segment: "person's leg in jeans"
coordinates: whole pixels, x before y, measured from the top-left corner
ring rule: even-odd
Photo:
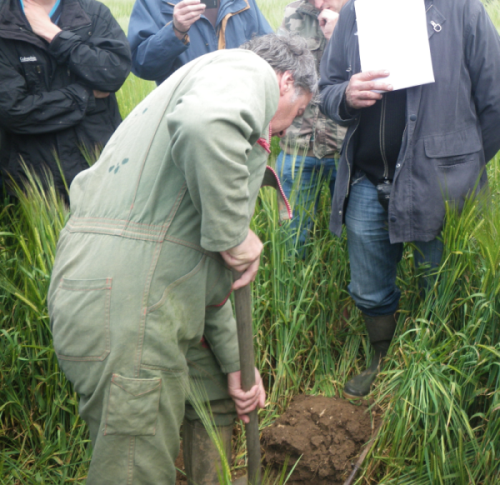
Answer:
[[[414,252],[414,259],[415,269],[422,271],[420,282],[419,280],[422,296],[424,296],[426,291],[432,288],[436,278],[436,271],[441,262],[444,246],[442,241],[440,238],[436,238],[428,242],[414,242],[415,247]]]
[[[320,184],[325,176],[329,179],[330,191],[335,183],[336,171],[335,159],[331,158],[318,159],[314,157],[306,157],[299,155],[289,155],[282,151],[279,155],[276,164],[276,169],[286,195],[293,205],[294,216],[289,226],[291,237],[298,250],[301,251],[307,239],[308,234],[314,223],[313,218],[320,192]]]
[[[363,174],[355,174],[354,181],[351,186],[346,215],[347,239],[351,272],[351,280],[348,289],[357,306],[361,310],[375,355],[368,369],[345,384],[344,393],[349,398],[361,397],[368,394],[380,368],[380,364],[388,349],[396,327],[395,313],[399,305],[400,291],[396,285],[397,264],[401,259],[403,247],[402,243],[390,244],[387,221],[387,214],[378,201],[376,188]]]

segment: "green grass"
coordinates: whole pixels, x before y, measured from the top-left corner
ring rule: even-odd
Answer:
[[[443,234],[445,252],[435,285],[426,297],[421,296],[410,247],[406,250],[397,275],[402,294],[396,339],[373,397],[385,412],[381,432],[356,483],[412,485],[500,484],[500,156],[487,167],[491,184],[491,203],[469,201],[460,217],[450,209]],[[84,483],[91,454],[86,426],[79,417],[77,397],[59,370],[53,350],[46,307],[46,297],[58,234],[69,214],[54,192],[44,193],[33,179],[16,206],[5,202],[0,217],[0,483],[8,485]],[[329,200],[324,187],[306,260],[297,257],[285,225],[278,225],[276,204],[271,189],[263,189],[251,226],[265,243],[261,268],[254,288],[254,324],[257,363],[267,385],[269,405],[260,414],[262,427],[268,425],[285,410],[291,398],[298,393],[339,395],[346,380],[366,364],[368,344],[360,316],[346,290],[349,274],[345,237],[333,238],[328,230]],[[118,95],[121,111],[125,115],[154,88],[154,84],[130,77]],[[278,27],[286,1],[259,1],[274,28]],[[125,28],[132,4],[125,0],[106,1]],[[500,4],[493,0],[486,5],[496,25],[500,27]],[[237,454],[240,467],[244,458],[244,439],[240,433]]]

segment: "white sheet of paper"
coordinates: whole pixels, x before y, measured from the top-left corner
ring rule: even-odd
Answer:
[[[427,21],[424,0],[356,0],[355,5],[357,20],[360,55],[362,71],[381,70],[388,70],[391,74],[384,80],[392,84],[395,90],[435,82],[434,76],[427,29]]]

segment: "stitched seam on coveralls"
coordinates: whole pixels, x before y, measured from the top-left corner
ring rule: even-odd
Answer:
[[[145,154],[139,174],[137,178],[136,186],[129,213],[127,220],[128,222],[130,220],[139,189],[145,165],[149,155],[153,143],[162,125],[160,121],[157,126],[157,127],[152,136]],[[193,69],[197,66],[198,62],[193,62],[191,66],[187,70],[184,74],[171,89],[168,101],[162,114],[161,119],[163,119],[169,107],[175,92],[182,82]]]
[[[185,369],[174,369],[161,366],[145,364],[141,364],[141,369],[154,370],[158,370],[160,371],[178,375],[179,374],[183,374],[185,371]]]
[[[163,227],[162,236],[156,244],[144,289],[142,304],[142,314],[139,326],[135,360],[134,369],[134,374],[139,378],[142,358],[143,346],[144,340],[145,326],[147,315],[147,306],[152,280],[158,261],[166,234],[176,214],[187,191],[187,184],[185,181],[178,193],[177,198]]]
[[[173,236],[165,236],[164,240],[166,241],[185,246],[198,251],[220,263],[220,258],[216,255],[219,254],[206,250],[200,246],[194,243],[177,238]]]
[[[132,221],[126,229],[125,223],[121,220],[112,221],[108,219],[102,219],[94,218],[90,220],[76,217],[70,219],[66,228],[70,233],[80,232],[84,232],[111,235],[127,237],[133,239],[139,239],[149,241],[158,241],[163,233],[165,227],[157,225],[143,225],[146,227],[136,227],[140,225]]]
[[[201,259],[192,270],[185,275],[168,285],[159,301],[147,309],[148,314],[153,312],[164,304],[170,292],[199,272],[202,268],[206,260],[206,256],[204,254]]]
[[[132,485],[133,483],[133,468],[134,464],[135,446],[136,439],[135,437],[131,437],[129,443],[129,447],[128,468],[128,474],[127,485]]]
[[[137,397],[148,394],[152,392],[157,390],[161,385],[161,382],[159,385],[152,389],[143,392],[138,394],[132,393],[126,389],[115,382],[113,380],[113,384],[128,393],[134,395],[132,396]],[[140,382],[140,379],[136,379],[139,380]]]

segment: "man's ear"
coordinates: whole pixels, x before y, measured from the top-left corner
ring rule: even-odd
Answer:
[[[278,80],[280,91],[280,95],[282,96],[284,95],[294,88],[294,80],[292,75],[290,71],[285,71],[284,73],[280,73],[278,76]]]

